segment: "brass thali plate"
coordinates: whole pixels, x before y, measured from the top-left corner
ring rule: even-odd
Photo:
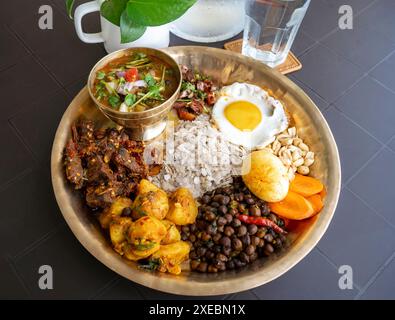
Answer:
[[[62,162],[62,153],[65,145],[70,136],[70,125],[81,116],[100,122],[104,125],[111,124],[94,105],[90,98],[86,87],[76,96],[64,114],[57,130],[53,145],[51,161],[52,181],[55,195],[60,209],[69,226],[82,245],[95,257],[109,268],[126,278],[145,286],[162,291],[175,294],[197,296],[227,294],[247,290],[267,283],[282,275],[298,263],[314,248],[329,226],[337,206],[341,185],[341,171],[338,150],[330,128],[319,110],[309,97],[293,82],[278,72],[254,60],[236,53],[214,48],[191,47],[174,47],[163,50],[175,58],[177,62],[190,66],[211,77],[224,86],[237,81],[253,83],[272,90],[275,96],[284,103],[293,116],[300,135],[309,144],[316,155],[316,161],[312,168],[312,175],[323,181],[327,189],[324,209],[318,216],[302,223],[298,232],[292,235],[294,240],[290,247],[268,260],[259,260],[239,271],[228,271],[216,274],[202,274],[186,271],[178,276],[140,270],[135,263],[127,261],[113,251],[107,239],[84,205],[79,194],[66,182]]]

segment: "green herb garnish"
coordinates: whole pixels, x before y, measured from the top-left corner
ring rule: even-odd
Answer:
[[[118,96],[112,95],[108,98],[108,101],[113,108],[117,108],[120,104],[120,98]]]
[[[96,78],[99,80],[103,80],[105,78],[106,74],[105,72],[101,71],[100,70],[97,74]]]
[[[189,82],[185,81],[183,81],[181,86],[181,90],[183,91],[185,90],[189,90],[193,92],[197,91],[196,90],[196,89],[195,85]]]
[[[136,102],[137,98],[135,94],[129,94],[126,96],[124,101],[127,106],[131,106]]]
[[[145,75],[144,79],[148,86],[150,87],[155,85],[156,83],[156,81],[153,76],[149,73]]]
[[[144,262],[140,262],[139,266],[140,268],[154,271],[155,270],[160,266],[160,263],[158,259],[151,259],[149,260]]]
[[[148,242],[146,243],[141,243],[133,245],[133,246],[135,249],[140,251],[152,249],[156,244],[156,242]]]

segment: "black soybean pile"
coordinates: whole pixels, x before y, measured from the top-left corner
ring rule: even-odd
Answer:
[[[285,234],[279,234],[271,228],[243,223],[236,217],[241,214],[256,217],[264,217],[274,222],[280,227],[284,227],[284,221],[279,217],[271,212],[267,203],[253,195],[244,184],[240,177],[235,177],[233,184],[215,190],[204,195],[200,200],[199,212],[196,222],[191,225],[182,227],[182,240],[191,242],[192,248],[190,254],[190,265],[192,270],[200,272],[207,272],[214,273],[243,267],[261,257],[267,257],[284,246],[286,239]]]

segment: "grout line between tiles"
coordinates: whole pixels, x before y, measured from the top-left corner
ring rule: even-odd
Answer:
[[[339,270],[339,266],[332,261],[317,245],[315,249],[317,250],[318,254],[320,254],[333,268],[337,271]],[[360,286],[354,282],[353,284],[356,289],[357,289],[358,293],[360,292],[361,288],[361,286]]]
[[[298,59],[302,58],[304,55],[311,51],[319,44],[318,41],[317,41],[313,39],[307,34],[305,35],[313,40],[313,43],[298,55],[297,54]],[[292,47],[291,50],[292,52]]]
[[[350,117],[341,110],[339,106],[338,107],[336,103],[334,103],[330,105],[334,108],[344,117],[360,129],[370,137],[376,141],[381,147],[385,147],[385,143],[384,143],[377,138],[371,133],[366,129]]]
[[[99,298],[109,290],[113,288],[120,280],[120,277],[115,274],[113,278],[100,288],[94,293],[88,297],[88,300],[95,300]]]
[[[384,220],[383,221],[387,223],[391,228],[395,229],[395,225],[391,222],[383,215],[380,213],[373,207],[356,193],[351,189],[349,187],[345,186],[344,189],[345,189],[355,196],[358,199],[368,208],[374,213]]]
[[[0,192],[2,192],[9,188],[10,187],[15,183],[19,182],[21,180],[30,173],[33,172],[36,167],[34,166],[26,169],[9,180],[4,183],[0,185]]]
[[[13,118],[11,118],[7,120],[7,121],[9,125],[18,139],[31,155],[32,156],[35,163],[38,164],[38,158],[34,151],[33,150],[25,140],[22,134],[17,127],[13,124],[11,120]]]
[[[20,283],[27,294],[29,299],[31,296],[31,292],[23,279],[23,278],[19,273],[13,260],[11,257],[6,256],[5,259],[8,264],[10,267],[13,273],[17,279],[19,283]]]
[[[344,185],[345,187],[361,172],[385,149],[385,147],[384,145],[366,161],[364,165],[363,165],[350,177],[344,182]]]
[[[393,261],[395,260],[395,251],[378,269],[375,273],[369,280],[365,286],[364,286],[359,294],[358,293],[354,299],[355,300],[359,300],[362,296],[373,284],[378,278],[392,262]]]
[[[324,98],[312,88],[299,79],[295,77],[293,78],[289,78],[293,81],[298,85],[298,82],[305,86],[315,94],[322,100],[328,105],[322,109],[321,112],[323,112],[329,109],[331,105],[328,101]],[[307,93],[305,94],[308,95],[311,100],[313,100]],[[302,87],[301,89],[304,91]],[[314,101],[313,102],[316,104]]]
[[[354,20],[356,18],[357,18],[368,9],[380,0],[372,0],[370,4],[360,10],[360,11],[353,15]],[[316,41],[320,43],[322,43],[320,42],[326,39],[330,36],[338,31],[342,31],[341,30],[337,25],[337,27],[333,29],[327,33],[322,36],[321,38]],[[327,2],[325,3],[329,4],[329,2]]]
[[[11,29],[8,25],[7,28],[20,42],[31,55],[36,62],[41,66],[56,83],[59,86],[64,89],[64,87],[60,81],[57,78],[47,67],[35,54],[33,51],[17,33],[12,29]]]
[[[395,53],[395,49],[389,53],[383,58],[373,66],[369,69],[368,69],[366,73],[369,75],[370,75],[370,73],[382,63],[386,61],[389,57]],[[374,78],[378,83],[379,81]]]
[[[64,225],[64,221],[62,220],[54,226],[54,228],[36,240],[34,241],[28,246],[13,256],[13,262],[17,262],[22,258],[31,252],[38,247],[43,243],[50,239],[58,233]]]

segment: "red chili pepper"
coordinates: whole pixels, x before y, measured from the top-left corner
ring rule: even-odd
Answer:
[[[275,223],[272,221],[266,218],[262,217],[254,217],[246,215],[238,215],[237,217],[240,221],[245,223],[246,224],[254,224],[258,226],[269,227],[271,228],[278,233],[282,234],[287,232],[284,230]]]
[[[138,76],[138,69],[136,68],[132,68],[128,70],[127,69],[125,76],[125,80],[128,82],[133,82],[137,80]]]

